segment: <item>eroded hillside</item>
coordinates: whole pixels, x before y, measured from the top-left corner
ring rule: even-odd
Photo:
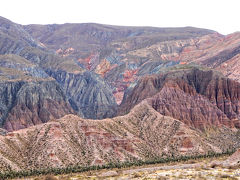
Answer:
[[[145,102],[143,102],[135,107],[129,114],[111,119],[99,120],[85,120],[73,115],[68,115],[58,120],[53,120],[44,124],[9,133],[5,136],[0,136],[0,140],[1,148],[0,152],[1,164],[1,171],[6,170],[10,168],[14,170],[24,170],[33,168],[62,167],[79,164],[84,165],[90,165],[105,164],[110,162],[131,161],[140,159],[145,160],[161,156],[163,157],[183,155],[192,155],[205,154],[210,151],[219,153],[224,152],[230,147],[233,148],[239,146],[239,140],[235,132],[228,128],[220,128],[218,133],[214,133],[214,135],[209,135],[193,129],[181,122],[170,117],[161,115]],[[210,142],[215,140],[215,143]]]

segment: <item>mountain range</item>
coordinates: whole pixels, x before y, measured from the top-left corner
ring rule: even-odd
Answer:
[[[0,145],[0,171],[30,169],[46,167],[64,167],[76,164],[92,165],[113,162],[173,156],[204,154],[211,152],[223,152],[240,147],[240,63],[240,32],[224,36],[212,30],[191,27],[173,28],[112,26],[92,23],[75,24],[20,25],[0,16]]]

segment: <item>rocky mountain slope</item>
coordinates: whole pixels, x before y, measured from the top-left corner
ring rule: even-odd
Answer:
[[[160,72],[163,67],[194,62],[219,70],[225,75],[236,80],[240,78],[238,68],[240,36],[238,32],[230,35],[224,36],[216,32],[207,30],[189,27],[183,28],[162,28],[140,27],[119,27],[95,24],[64,24],[62,25],[32,25],[24,26],[24,29],[41,42],[61,56],[66,57],[71,57],[77,60],[82,67],[100,75],[110,84],[117,103],[121,103],[125,90],[142,75],[156,73]]]
[[[168,69],[156,75],[146,76],[139,80],[136,84],[129,88],[120,107],[120,114],[124,114],[137,104],[143,100],[146,99],[151,106],[160,113],[164,115],[171,116],[176,119],[178,119],[191,126],[196,128],[203,129],[208,127],[225,125],[231,128],[235,127],[239,128],[240,123],[239,116],[239,90],[240,84],[233,80],[226,78],[220,74],[209,69],[201,69],[201,67],[190,65],[180,65]]]
[[[67,100],[75,111],[82,117],[91,118],[101,118],[114,116],[116,112],[116,105],[115,100],[113,97],[112,91],[104,80],[93,72],[88,72],[79,65],[74,59],[61,57],[56,54],[51,50],[48,49],[40,42],[31,37],[31,35],[26,32],[21,25],[16,24],[4,18],[0,18],[0,54],[14,54],[22,57],[22,63],[27,62],[23,60],[23,58],[33,63],[44,76],[43,78],[47,78],[51,76],[56,79],[57,83],[61,86],[67,96]],[[24,71],[32,71],[29,69],[22,69],[17,65],[10,65],[10,61],[4,65],[5,61],[0,64],[3,66],[9,66],[14,69],[19,68]],[[75,85],[79,85],[79,87]]]
[[[97,24],[65,24],[61,25],[32,25],[24,26],[24,29],[46,46],[54,51],[61,56],[74,58],[82,67],[101,76],[110,84],[117,103],[120,105],[125,89],[141,75],[155,72],[164,67],[180,63],[178,62],[163,62],[161,58],[148,59],[149,58],[132,55],[131,52],[139,49],[146,48],[157,43],[168,41],[185,40],[214,33],[214,31],[190,27],[180,28],[165,28],[143,27],[122,27]]]
[[[62,87],[69,99],[69,101],[72,106],[82,117],[96,119],[100,119],[108,117],[112,117],[116,115],[117,105],[113,96],[112,90],[106,82],[100,77],[94,73],[87,71],[80,73],[68,73],[64,71],[46,71],[50,76],[56,79],[56,80]]]
[[[234,73],[228,73],[222,68],[218,68],[226,61],[230,61],[234,57],[234,62],[237,62],[239,42],[238,33],[226,37],[213,31],[189,27],[181,28],[164,28],[142,27],[119,27],[106,25],[92,24],[74,24],[52,25],[34,25],[22,26],[14,23],[1,17],[0,22],[0,36],[1,40],[0,49],[0,54],[16,54],[32,62],[37,65],[39,70],[46,78],[49,76],[53,77],[62,88],[67,97],[68,101],[76,112],[83,117],[97,119],[116,116],[117,104],[121,104],[124,94],[130,86],[143,76],[150,74],[157,74],[168,67],[191,62],[201,63],[210,67],[222,70],[224,74],[232,78]],[[236,118],[236,107],[229,110],[228,115],[232,119]],[[223,105],[217,104],[218,108],[221,106],[220,110],[224,112]],[[225,58],[217,63],[218,57]],[[129,109],[134,106],[134,104],[130,107],[124,107]],[[227,119],[221,115],[221,119]],[[220,56],[224,53],[224,57]]]
[[[176,39],[187,39],[201,36],[215,32],[208,30],[188,27],[184,28],[161,28],[139,27],[119,27],[95,24],[75,24],[53,25],[42,26],[38,25],[21,26],[10,21],[4,18],[0,18],[0,54],[16,54],[36,64],[51,76],[54,77],[63,89],[71,106],[81,116],[87,118],[101,119],[107,117],[112,117],[116,114],[117,104],[120,104],[125,90],[138,76],[155,72],[155,66],[162,67],[170,66],[178,63],[175,62],[163,62],[159,61],[143,63],[147,60],[141,61],[132,59],[125,61],[122,55],[131,50],[148,46],[157,42]],[[127,41],[131,46],[125,47],[122,43]],[[119,51],[117,46],[124,46]]]
[[[23,26],[0,17],[0,147],[0,170],[12,169],[17,170],[47,167],[64,167],[77,164],[86,165],[101,164],[112,162],[170,156],[205,154],[210,151],[221,152],[231,149],[239,148],[239,137],[240,119],[239,115],[240,101],[239,67],[240,39],[239,33],[224,36],[214,31],[191,27],[177,28],[125,27],[95,24],[31,25]]]
[[[75,113],[67,101],[64,93],[60,86],[56,83],[54,79],[49,77],[43,70],[25,59],[19,56],[15,55],[0,55],[0,100],[0,122],[2,127],[9,131],[12,131],[28,127],[34,125],[47,122],[51,119],[58,118],[70,113]]]
[[[111,119],[99,120],[85,120],[73,115],[68,115],[58,120],[54,120],[47,123],[35,126],[25,129],[9,133],[5,136],[0,136],[0,143],[1,147],[0,152],[0,162],[1,170],[5,170],[10,168],[15,170],[36,168],[57,167],[64,167],[68,165],[81,164],[81,165],[104,164],[108,162],[115,162],[128,160],[147,159],[161,156],[165,157],[173,154],[176,156],[181,154],[186,155],[203,154],[209,151],[220,152],[227,150],[227,148],[237,146],[238,144],[236,133],[227,128],[220,131],[213,136],[207,136],[202,132],[193,130],[183,123],[170,117],[161,115],[145,102],[136,106],[129,114]],[[215,144],[210,143],[214,140]]]
[[[33,38],[37,39],[41,42],[47,47],[56,51],[64,56],[70,55],[76,58],[81,58],[90,54],[90,53],[104,49],[106,50],[111,47],[113,42],[124,42],[126,41],[133,45],[131,48],[125,49],[125,51],[141,47],[145,47],[160,41],[163,41],[177,39],[188,39],[192,37],[202,36],[214,32],[214,31],[203,29],[190,27],[180,28],[166,28],[144,27],[132,27],[116,26],[97,24],[92,23],[72,24],[69,23],[65,24],[41,25],[28,25],[23,27]]]

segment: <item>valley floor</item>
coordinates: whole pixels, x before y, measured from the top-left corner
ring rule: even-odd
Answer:
[[[200,160],[190,160],[186,162],[182,163],[171,163],[145,166],[119,169],[105,170],[92,171],[81,173],[63,175],[55,176],[45,176],[28,178],[23,180],[70,180],[93,179],[107,179],[112,180],[112,179],[116,180],[137,179],[174,179],[197,179],[201,180],[208,179],[231,179],[235,180],[240,179],[240,168],[236,167],[226,168],[219,166],[214,167],[215,161],[221,161],[226,159],[228,157],[221,157],[217,159],[215,158],[202,159]]]

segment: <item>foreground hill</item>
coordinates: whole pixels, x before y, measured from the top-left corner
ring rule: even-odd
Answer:
[[[183,123],[170,117],[161,115],[145,102],[135,107],[128,115],[117,117],[112,119],[98,120],[85,120],[73,115],[68,115],[58,120],[54,120],[44,124],[35,126],[25,129],[9,133],[5,136],[0,136],[0,142],[1,148],[0,153],[1,163],[1,171],[6,170],[10,168],[14,170],[19,170],[35,168],[58,167],[62,167],[79,164],[84,165],[89,165],[104,164],[110,162],[114,162],[140,159],[144,160],[162,156],[163,157],[169,156],[206,154],[208,152],[221,152],[225,151],[230,147],[234,148],[239,145],[238,137],[234,131],[226,127],[219,130],[214,136],[208,135],[190,128]],[[216,141],[214,144],[210,141]]]

